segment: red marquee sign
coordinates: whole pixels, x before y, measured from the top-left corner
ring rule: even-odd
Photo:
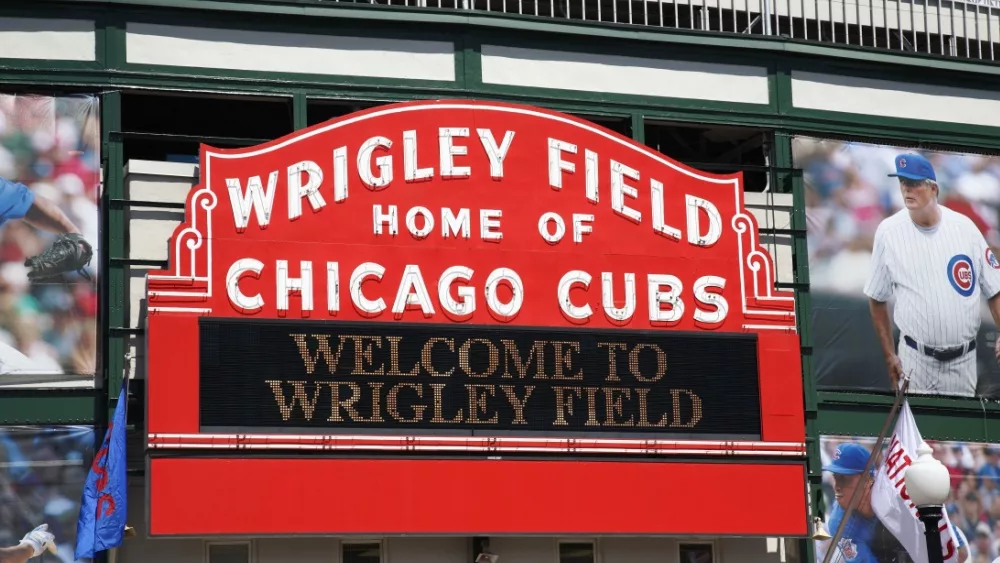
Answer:
[[[802,387],[793,293],[775,290],[774,262],[759,242],[756,221],[744,207],[742,176],[701,173],[585,120],[537,108],[491,102],[457,100],[395,104],[352,114],[258,146],[230,151],[202,146],[200,182],[188,195],[186,220],[171,237],[169,269],[148,274],[148,430],[151,534],[652,533],[802,535],[806,530]],[[721,518],[715,509],[732,490],[761,497],[754,515]],[[613,485],[637,492],[624,519],[617,499],[593,496]],[[491,510],[478,514],[462,500],[477,486],[490,493]],[[286,502],[300,492],[312,499],[288,520]],[[663,514],[663,505],[685,505],[684,517]],[[195,512],[179,489],[203,499]]]

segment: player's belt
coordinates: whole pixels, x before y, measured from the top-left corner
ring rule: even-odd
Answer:
[[[975,339],[969,341],[961,345],[946,348],[942,347],[932,347],[921,344],[905,334],[903,337],[906,344],[917,351],[940,361],[949,361],[960,357],[976,349],[976,343]]]

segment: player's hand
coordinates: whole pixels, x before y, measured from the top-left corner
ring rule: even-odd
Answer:
[[[887,367],[890,379],[894,390],[898,390],[899,386],[899,382],[902,377],[903,373],[901,362],[897,355],[893,355],[887,358]],[[1000,358],[1000,339],[998,339],[997,350],[998,358]]]
[[[48,524],[42,524],[26,534],[19,545],[31,547],[33,553],[32,557],[38,557],[45,549],[54,554],[57,552],[54,535],[48,531]]]

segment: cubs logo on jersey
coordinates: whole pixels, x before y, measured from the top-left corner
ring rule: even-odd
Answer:
[[[985,252],[985,258],[988,265],[994,269],[1000,270],[1000,262],[994,253],[991,248],[987,248]]]
[[[950,261],[947,268],[947,275],[950,283],[955,290],[961,295],[967,297],[971,296],[975,289],[975,272],[972,261],[968,256],[959,254],[953,257]]]

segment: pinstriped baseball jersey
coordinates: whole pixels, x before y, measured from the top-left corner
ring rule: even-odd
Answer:
[[[870,298],[884,302],[895,296],[894,321],[901,332],[926,345],[937,347],[956,346],[975,339],[981,323],[981,294],[988,298],[1000,291],[1000,263],[973,222],[968,217],[940,205],[941,219],[936,226],[926,229],[919,227],[911,220],[908,210],[904,209],[882,221],[876,231],[869,273],[864,292]]]

